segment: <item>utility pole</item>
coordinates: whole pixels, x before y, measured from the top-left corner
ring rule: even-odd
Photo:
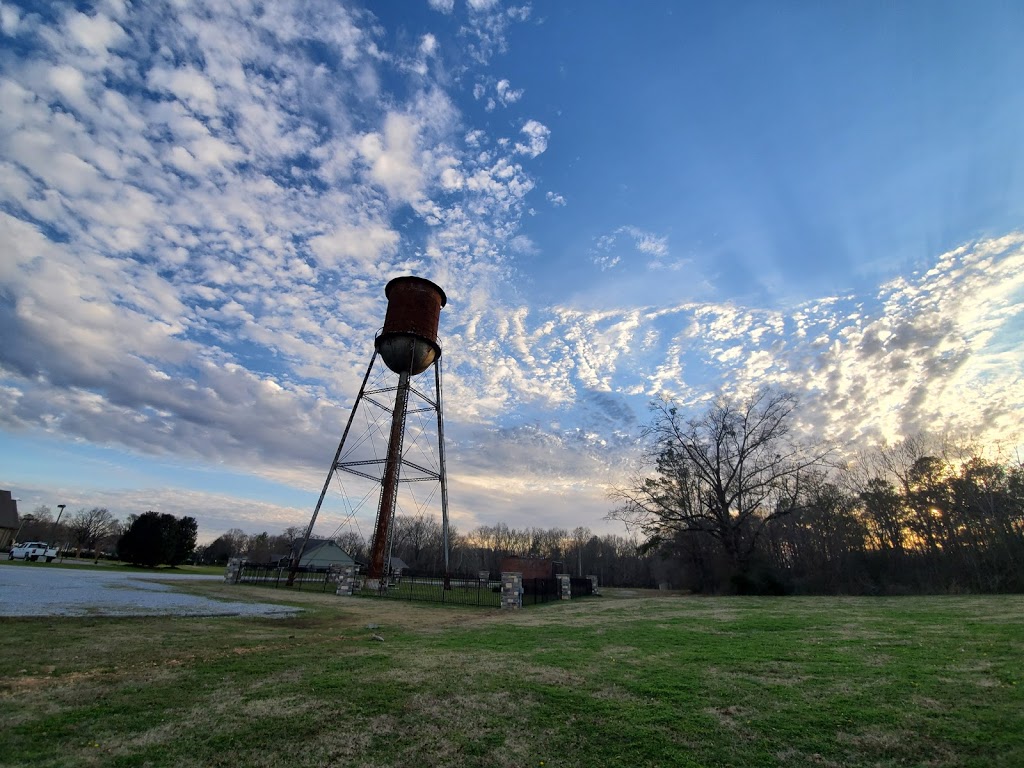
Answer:
[[[59,525],[62,514],[67,505],[65,504],[58,504],[59,514],[51,529],[51,536],[49,537],[53,543],[56,535],[57,528]],[[63,553],[62,558],[63,560]]]

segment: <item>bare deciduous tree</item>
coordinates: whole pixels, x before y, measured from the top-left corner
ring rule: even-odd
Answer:
[[[98,559],[98,547],[101,542],[114,536],[119,532],[119,524],[112,514],[105,508],[95,507],[89,510],[82,509],[76,512],[67,526],[76,545],[76,558],[80,557],[83,547],[92,550],[94,554],[94,558]]]
[[[644,434],[654,442],[650,453],[651,473],[636,477],[630,485],[613,494],[621,504],[610,516],[643,533],[651,546],[669,542],[681,535],[700,534],[716,540],[735,574],[745,574],[765,525],[800,508],[803,479],[827,459],[827,448],[809,447],[790,438],[790,423],[796,403],[794,395],[764,388],[742,403],[721,397],[699,417],[687,419],[673,403],[661,402],[652,405],[654,416]]]

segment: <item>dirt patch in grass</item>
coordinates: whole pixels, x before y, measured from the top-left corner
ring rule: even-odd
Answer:
[[[752,741],[757,738],[756,734],[747,724],[751,716],[751,711],[741,706],[732,705],[723,707],[715,707],[704,709],[705,713],[714,718],[719,724],[737,737],[747,741]]]
[[[593,698],[600,701],[610,701],[633,704],[650,700],[643,697],[638,696],[620,686],[614,685],[594,691],[591,695]]]
[[[849,733],[841,732],[836,736],[840,742],[850,744],[874,752],[894,752],[902,749],[903,745],[914,739],[914,734],[908,731],[876,727],[867,729],[857,733]]]
[[[525,680],[532,682],[550,685],[579,687],[586,684],[587,678],[583,676],[558,667],[542,666],[527,666],[518,670],[518,674]]]
[[[441,697],[430,694],[418,694],[410,698],[406,706],[409,719],[416,724],[415,744],[406,744],[398,759],[406,764],[433,767],[459,765],[469,754],[483,759],[485,765],[522,766],[527,753],[538,750],[538,745],[544,741],[543,734],[528,728],[529,712],[536,705],[532,697],[504,691],[459,694]]]
[[[385,743],[393,733],[400,732],[397,717],[389,714],[365,717],[349,722],[333,721],[333,726],[320,729],[315,738],[296,746],[295,762],[300,765],[341,766],[369,766],[374,764],[372,758],[374,743]],[[281,765],[279,756],[261,753],[248,755],[242,764],[263,768],[277,768]]]
[[[100,750],[107,755],[122,757],[147,752],[174,751],[177,745],[202,740],[215,733],[243,732],[254,724],[266,724],[272,720],[307,715],[323,706],[309,697],[295,696],[249,699],[230,691],[218,691],[202,700],[186,712],[176,714],[167,721],[122,738],[108,737],[100,740]],[[266,750],[253,750],[251,758],[235,764],[243,765],[272,765]],[[95,755],[91,750],[80,750],[78,757],[87,760]],[[174,764],[183,764],[176,759]]]
[[[826,758],[819,754],[808,754],[799,750],[793,749],[786,749],[778,752],[774,755],[776,759],[781,765],[807,766],[805,765],[822,766],[825,768],[843,768],[843,764]]]
[[[42,675],[37,676],[27,675],[0,680],[0,692],[10,692],[16,695],[39,689],[51,689],[55,686],[68,685],[74,685],[80,682],[94,680],[104,675],[110,676],[110,672],[97,671],[70,673],[62,676]]]
[[[732,673],[727,676],[739,680],[754,683],[758,685],[765,685],[787,687],[792,687],[801,685],[810,679],[808,676],[792,674],[793,675],[770,674],[736,673]]]

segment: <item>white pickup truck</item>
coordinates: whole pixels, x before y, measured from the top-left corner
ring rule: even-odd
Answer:
[[[27,561],[36,561],[45,559],[46,562],[51,562],[58,554],[58,549],[54,547],[49,547],[47,543],[43,542],[28,542],[21,544],[16,544],[9,553],[9,559],[23,559]]]

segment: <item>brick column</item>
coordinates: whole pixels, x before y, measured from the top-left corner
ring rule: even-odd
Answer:
[[[239,582],[241,567],[244,561],[240,558],[230,558],[227,564],[224,582],[234,584]]]
[[[509,609],[518,609],[522,608],[522,599],[523,589],[521,572],[502,572],[501,577],[501,598],[500,607],[502,610]]]
[[[337,580],[337,585],[336,594],[340,596],[352,596],[356,590],[358,581],[357,576],[357,568],[354,566],[347,566],[340,569],[340,573]]]
[[[591,581],[592,587],[592,595],[596,596],[600,595],[600,591],[598,577],[597,575],[588,575],[588,579]]]
[[[565,600],[571,599],[571,574],[555,574],[559,584],[560,599]]]

